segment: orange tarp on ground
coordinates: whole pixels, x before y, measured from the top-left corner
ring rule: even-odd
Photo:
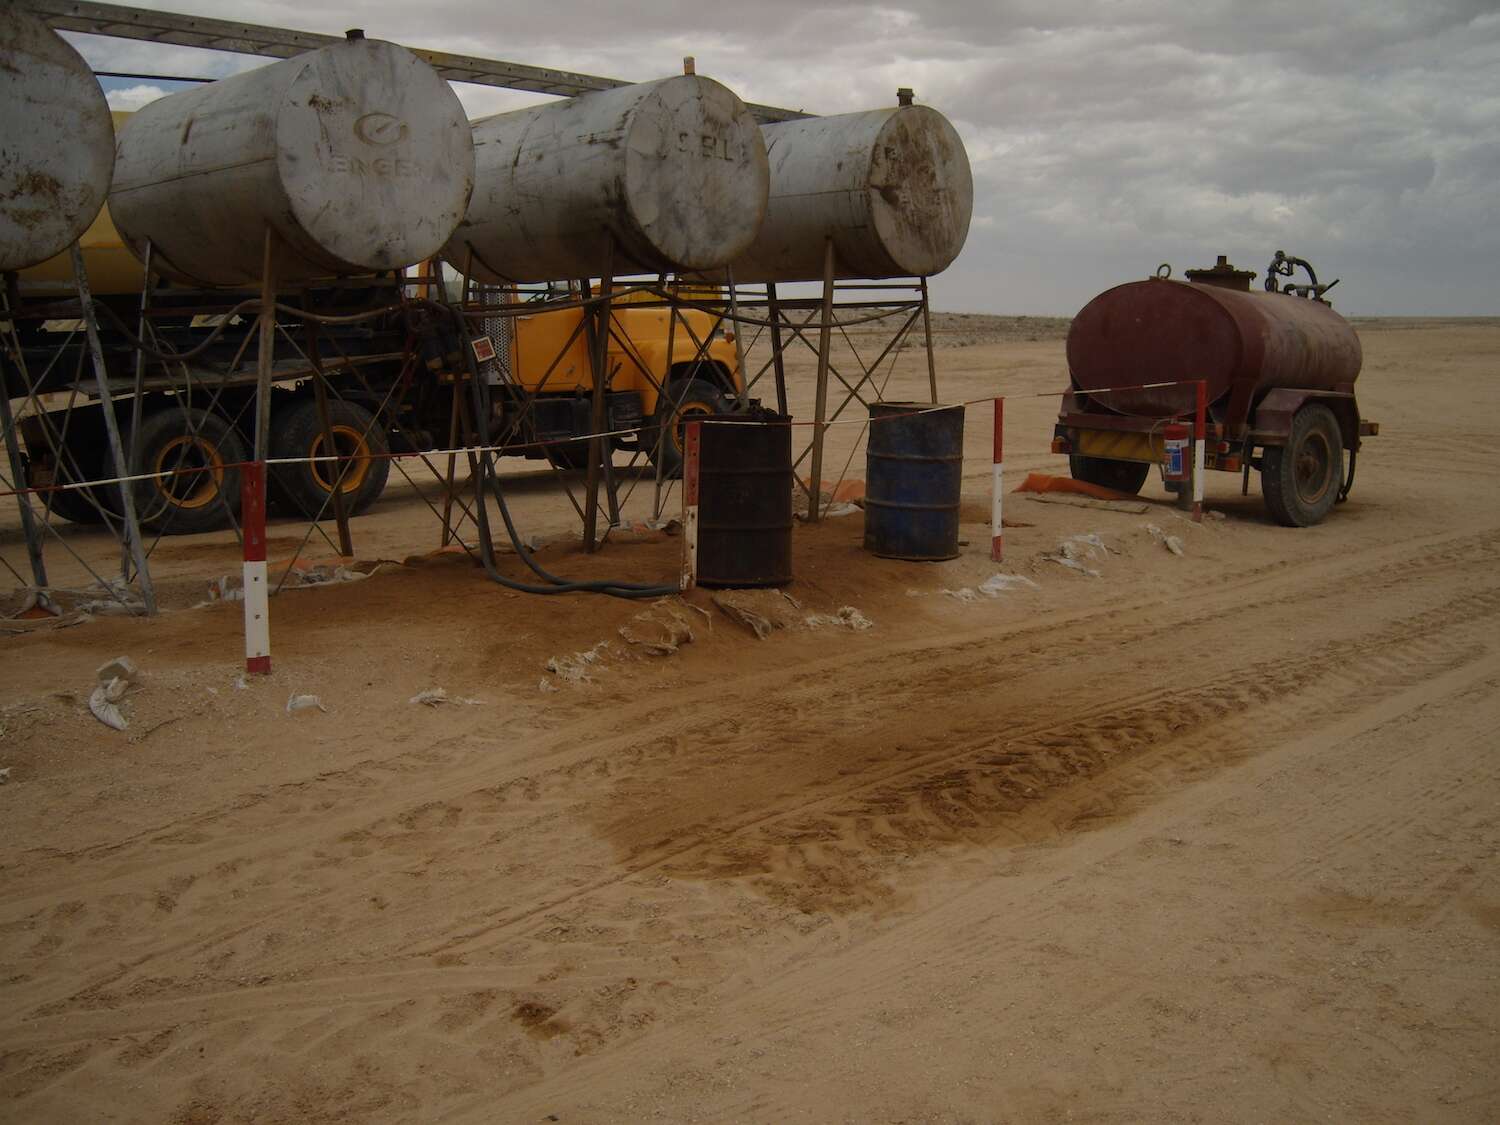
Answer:
[[[1103,500],[1130,500],[1136,497],[1109,488],[1067,477],[1062,477],[1039,473],[1030,473],[1013,492],[1065,492],[1076,493]]]

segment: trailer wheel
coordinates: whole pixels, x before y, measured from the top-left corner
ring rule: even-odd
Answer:
[[[1070,474],[1073,478],[1131,495],[1138,494],[1148,477],[1151,465],[1144,463],[1077,455],[1069,455]]]
[[[1309,403],[1299,409],[1293,419],[1290,436],[1285,446],[1267,446],[1263,453],[1260,472],[1263,496],[1269,513],[1280,524],[1291,527],[1306,527],[1317,523],[1327,514],[1336,501],[1341,481],[1343,462],[1342,436],[1335,416],[1327,406],[1320,403]]]
[[[342,467],[344,474],[342,490],[350,516],[364,512],[384,490],[390,470],[388,439],[370,411],[357,403],[337,399],[327,404],[336,454],[354,459],[346,462],[307,462],[273,468],[273,479],[295,508],[308,517],[331,516],[331,502],[325,507]],[[316,400],[299,397],[274,416],[269,452],[272,458],[295,457],[302,458],[330,456]]]
[[[71,490],[42,493],[39,497],[42,505],[54,515],[75,523],[87,525],[103,524],[105,518],[91,498],[96,492],[92,489],[75,489]],[[64,458],[59,458],[51,475],[51,484],[66,484],[78,480],[94,479],[102,475],[102,466],[98,457],[82,447],[74,446]],[[39,477],[46,478],[37,472],[37,466],[32,463],[27,465],[27,487],[36,487]],[[105,502],[111,514],[119,501],[117,495],[113,503]],[[71,468],[75,462],[80,476],[76,476]],[[104,486],[112,492],[117,486]]]
[[[145,415],[133,440],[138,455],[137,471],[156,474],[151,478],[134,483],[134,499],[138,520],[144,527],[166,534],[191,534],[229,526],[231,515],[239,513],[241,470],[235,466],[247,458],[244,443],[227,420],[215,414],[174,402]],[[126,437],[127,448],[133,439]]]
[[[707,380],[693,379],[684,384],[670,384],[658,401],[652,423],[641,435],[653,465],[658,458],[658,435],[665,429],[665,438],[661,443],[659,452],[665,477],[675,478],[680,476],[683,462],[684,422],[729,412],[730,407],[720,388]],[[673,402],[678,406],[673,414]]]

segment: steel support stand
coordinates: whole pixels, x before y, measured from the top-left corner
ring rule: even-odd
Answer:
[[[11,356],[0,357],[0,427],[3,431],[12,485],[18,492],[16,498],[34,584],[39,588],[45,588],[48,584],[41,542],[28,495],[20,492],[26,485],[15,422],[10,403],[10,387],[6,372]],[[4,278],[4,311],[7,316],[7,336],[19,345],[19,340],[14,334],[14,322],[9,320],[13,274],[7,273]]]
[[[450,453],[447,457],[445,480],[444,502],[442,515],[443,525],[440,547],[446,547],[455,536],[452,526],[452,512],[455,500],[456,454]],[[450,426],[448,436],[448,445],[450,449],[458,446],[460,435],[460,391],[456,379],[453,385],[450,415]]]
[[[835,256],[833,241],[830,237],[825,243],[823,286],[816,386],[815,416],[809,494],[809,522],[816,523],[820,518],[820,498],[822,478],[822,467],[826,426],[827,385],[829,369],[834,288]]]
[[[307,358],[314,371],[313,381],[315,401],[323,434],[325,451],[336,458],[339,454],[332,427],[327,394],[327,375],[322,366],[317,335],[317,323],[309,318],[306,323]],[[334,481],[331,500],[337,527],[340,554],[345,558],[353,557],[352,537],[343,494],[343,483],[346,475],[353,466],[340,459],[329,463],[328,469]],[[317,462],[312,462],[309,469],[316,475],[318,471]]]
[[[606,428],[608,372],[606,366],[611,317],[612,271],[614,240],[611,234],[605,256],[605,266],[600,285],[600,301],[593,313],[595,321],[589,341],[593,384],[590,429],[595,436],[591,438],[586,487],[587,500],[584,523],[584,545],[586,553],[594,553],[600,546],[597,531],[601,474],[611,475],[603,463],[610,455],[610,440],[600,436]],[[587,296],[588,282],[584,280],[583,291]]]
[[[674,274],[671,288],[665,377],[658,391],[658,403],[654,413],[662,415],[661,404],[665,398],[669,407],[672,401],[669,391],[673,363],[678,314],[679,281]],[[655,453],[653,460],[655,486],[653,502],[653,519],[661,519],[665,471],[664,465],[666,444],[670,437],[666,426],[656,426],[654,439]],[[667,422],[672,424],[669,416]]]
[[[740,328],[739,313],[735,283],[732,270],[726,268],[726,279],[729,292],[730,316],[734,328],[737,366],[740,378],[740,386],[738,392],[739,403],[742,409],[749,409],[749,387],[745,375],[746,370],[743,334]]]
[[[931,323],[929,295],[927,278],[924,274],[920,279],[921,302],[930,390],[930,402],[936,406],[938,400],[936,370]]]
[[[455,490],[457,455],[449,453],[444,480],[443,530],[439,548],[445,547],[458,538],[452,524],[452,511],[456,497]],[[428,297],[447,308],[451,308],[446,295],[445,281],[441,262],[435,258],[430,260],[429,274],[434,279],[426,284]],[[455,372],[451,403],[448,448],[455,448],[459,443],[461,431],[461,393]],[[471,248],[467,254],[460,298],[460,308],[469,304],[473,254]],[[459,321],[464,327],[466,338],[468,321],[460,316]],[[460,345],[466,347],[470,344],[465,337]],[[466,437],[463,444],[472,444]]]
[[[775,283],[769,281],[766,286],[770,327],[773,365],[778,414],[788,415],[787,391],[784,358],[784,350],[781,332],[781,313]]]
[[[72,265],[104,422],[117,476],[122,478],[131,475],[125,455],[108,380],[86,268],[79,244],[76,240],[71,247]],[[124,532],[130,556],[134,561],[137,578],[140,584],[143,604],[148,615],[155,615],[157,610],[154,588],[149,571],[135,506],[133,485],[122,480],[119,485]]]
[[[143,348],[138,348],[135,355],[133,396],[131,406],[129,437],[129,445],[126,451],[126,460],[132,471],[139,465],[138,436],[141,428],[144,394],[144,383],[146,356]],[[144,248],[143,267],[143,284],[138,317],[137,338],[144,343],[150,332],[147,316],[147,311],[154,287],[151,269],[154,252],[153,244],[148,239]],[[129,544],[122,544],[122,570],[128,573],[129,559]]]
[[[275,312],[276,286],[274,272],[275,232],[268,226],[264,240],[259,319],[259,335],[257,365],[256,418],[253,451],[253,459],[263,463],[268,455],[271,403],[272,374],[275,343]]]

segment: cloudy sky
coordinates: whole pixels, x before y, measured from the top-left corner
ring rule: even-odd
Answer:
[[[1330,297],[1346,315],[1500,315],[1500,0],[1033,0],[872,5],[783,0],[728,4],[708,0],[599,4],[436,0],[423,6],[386,0],[158,0],[152,7],[327,33],[361,25],[372,38],[640,81],[679,72],[683,55],[751,101],[835,114],[890,104],[902,84],[952,119],[966,142],[976,181],[974,224],[963,255],[933,286],[937,306],[954,311],[1070,315],[1101,289],[1170,263],[1178,273],[1224,252],[1239,267],[1262,270],[1276,248],[1310,259],[1323,280],[1343,279]],[[218,77],[262,63],[254,58],[70,35],[95,68]],[[473,117],[546,98],[461,84],[456,88]],[[129,109],[162,92],[151,84],[106,80],[113,104]]]

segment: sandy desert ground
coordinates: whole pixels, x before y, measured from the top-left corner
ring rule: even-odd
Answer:
[[[275,673],[241,688],[240,605],[191,606],[238,557],[224,535],[165,540],[152,558],[169,611],[152,620],[102,616],[0,640],[0,1103],[6,1121],[449,1121],[1493,1121],[1500,1117],[1500,534],[1500,321],[1363,321],[1362,413],[1378,421],[1349,502],[1312,530],[1278,528],[1228,475],[1209,480],[1210,522],[1190,524],[1150,482],[1144,515],[1007,498],[1007,562],[988,561],[989,413],[968,411],[964,555],[941,565],[881,561],[862,552],[859,513],[796,529],[792,603],[768,595],[785,627],[757,640],[700,592],[661,604],[514,595],[486,581],[461,553],[431,556],[439,531],[422,499],[403,485],[353,527],[360,560],[396,560],[362,581],[285,591],[272,601]],[[944,398],[1008,394],[1007,473],[1066,472],[1047,441],[1062,383],[1065,321],[941,317]],[[566,574],[672,580],[679,544],[666,534],[631,534],[586,558],[558,480],[515,461],[509,481],[524,528],[551,538],[542,557]],[[123,653],[143,669],[121,733],[100,726],[85,707],[97,664]],[[887,398],[921,395],[926,364],[910,350],[896,363]],[[834,430],[829,463],[863,477],[858,426]],[[1050,557],[1080,534],[1107,545],[1083,574]],[[65,530],[79,556],[108,567],[114,549],[94,531]],[[1030,579],[993,597],[960,595],[998,572]],[[272,527],[272,558],[290,555],[304,530],[289,521]],[[16,568],[25,562],[8,500],[0,544]],[[794,412],[808,416],[810,365],[793,367]],[[674,655],[652,656],[638,640],[693,633]],[[874,623],[867,631],[821,620],[846,605]],[[316,693],[328,710],[286,714],[291,693]],[[476,704],[407,702],[435,686]],[[1182,539],[1182,557],[1163,549],[1146,525]],[[82,574],[53,546],[59,584]]]

